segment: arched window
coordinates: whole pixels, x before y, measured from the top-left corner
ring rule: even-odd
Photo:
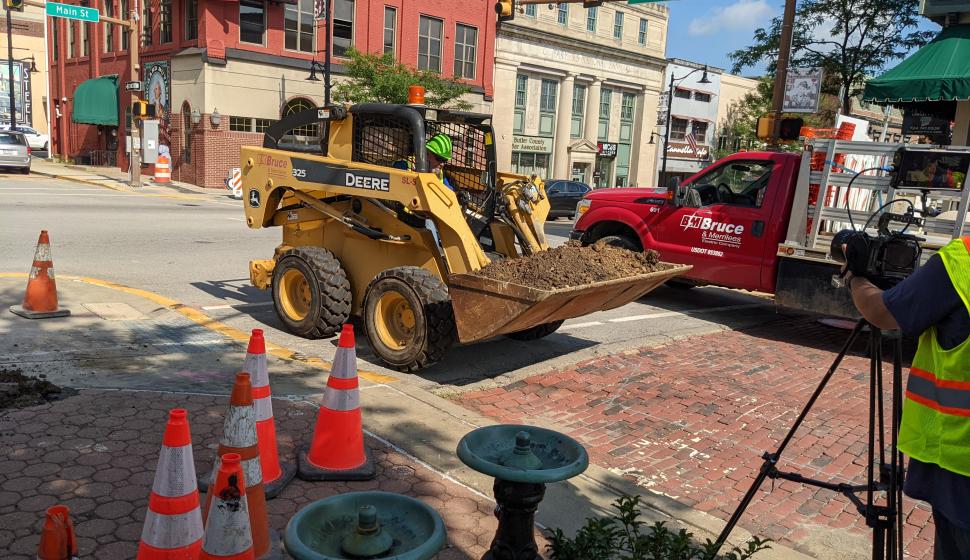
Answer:
[[[191,108],[188,101],[184,101],[181,108],[182,122],[182,155],[181,160],[185,163],[191,163],[192,141],[192,137],[191,130],[192,126],[191,117]]]
[[[318,124],[312,124],[295,128],[288,132],[284,137],[294,142],[306,144],[315,144],[318,140]],[[292,114],[298,113],[310,109],[315,109],[316,105],[308,99],[302,98],[293,98],[284,105],[281,116],[284,118]]]

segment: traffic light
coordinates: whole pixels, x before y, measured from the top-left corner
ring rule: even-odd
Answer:
[[[154,104],[151,104],[143,100],[134,100],[132,103],[132,116],[135,118],[148,119],[152,119],[156,117],[156,108]]]
[[[509,21],[514,18],[515,10],[515,0],[499,0],[495,5],[495,9],[498,16],[498,21]]]
[[[601,6],[604,0],[583,0],[582,4],[584,8],[596,8]]]
[[[761,140],[770,140],[773,133],[775,118],[774,114],[766,114],[759,117],[757,123],[757,137]]]
[[[10,10],[23,11],[24,7],[24,0],[4,0],[4,4],[6,9]]]
[[[800,135],[800,131],[804,124],[803,118],[786,118],[781,120],[779,131],[779,138],[784,141],[794,141],[799,139]]]

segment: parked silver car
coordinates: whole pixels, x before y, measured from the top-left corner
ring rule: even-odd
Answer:
[[[31,162],[31,150],[24,134],[20,132],[0,131],[0,168],[4,167],[17,169],[22,173],[29,174]]]

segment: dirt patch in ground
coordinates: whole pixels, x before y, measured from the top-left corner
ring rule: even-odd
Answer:
[[[62,389],[46,380],[42,374],[40,379],[26,376],[19,369],[0,367],[0,410],[10,408],[21,408],[44,403],[63,396]]]
[[[613,246],[601,244],[583,246],[577,241],[570,241],[562,246],[522,258],[494,261],[477,272],[480,276],[541,289],[552,289],[577,286],[598,282],[623,278],[664,270],[670,267],[660,261],[657,251],[636,252]]]

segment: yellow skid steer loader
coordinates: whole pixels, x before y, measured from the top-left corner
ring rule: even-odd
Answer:
[[[437,362],[454,342],[469,343],[505,334],[516,339],[536,339],[553,333],[565,319],[624,305],[690,268],[680,267],[635,277],[555,290],[543,290],[482,277],[474,273],[494,259],[523,257],[548,248],[542,229],[550,207],[540,179],[496,172],[495,140],[489,116],[432,109],[420,105],[360,104],[347,107],[331,106],[290,115],[266,130],[263,146],[241,148],[242,181],[246,220],[250,228],[281,226],[282,240],[272,259],[250,262],[250,281],[260,289],[271,288],[276,311],[289,331],[308,338],[331,337],[353,313],[361,318],[374,351],[389,367],[412,372]],[[445,134],[453,147],[450,159],[435,173],[429,163],[428,139]]]

